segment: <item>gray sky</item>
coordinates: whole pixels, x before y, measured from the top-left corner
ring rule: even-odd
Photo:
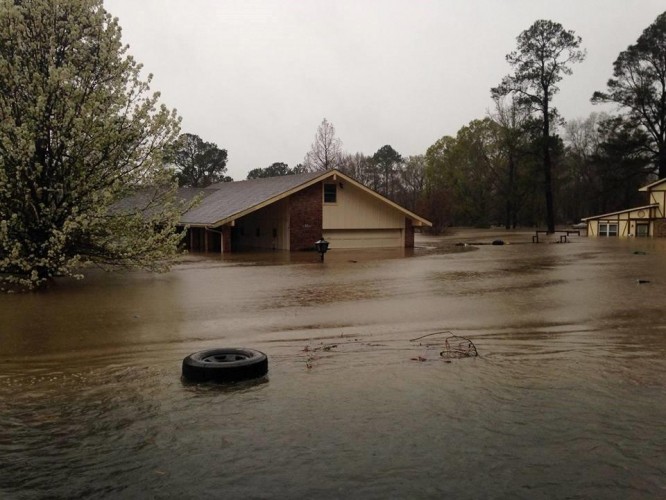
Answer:
[[[105,0],[105,8],[120,19],[124,41],[130,45],[130,52],[154,77],[152,89],[161,91],[163,104],[177,109],[182,118],[182,131],[195,134],[229,151],[228,174],[241,181],[250,169],[281,161],[293,167],[303,159],[324,116],[334,125],[346,152],[371,154],[387,143],[404,156],[421,154],[440,137],[454,134],[471,120],[484,117],[492,104],[489,91],[510,71],[504,55],[515,49],[517,36],[537,19],[552,19],[582,37],[588,58],[561,82],[554,103],[565,119],[584,117],[603,108],[589,104],[593,91],[604,89],[615,59],[666,7],[663,0],[188,0]]]

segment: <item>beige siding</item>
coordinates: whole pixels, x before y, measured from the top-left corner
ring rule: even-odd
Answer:
[[[628,229],[626,220],[619,220],[616,218],[609,220],[604,219],[591,221],[588,224],[588,236],[600,236],[600,224],[612,224],[617,225],[617,236],[628,236]],[[605,234],[601,234],[601,236],[606,236]]]
[[[648,236],[654,233],[653,225],[650,220],[651,218],[651,209],[641,209],[639,210],[633,210],[622,213],[610,215],[606,217],[588,221],[588,236],[600,236],[599,228],[600,224],[615,224],[619,227],[617,236],[622,237],[633,236],[637,236],[637,225],[648,225]]]
[[[250,214],[237,220],[236,225],[237,243],[240,249],[272,249],[289,250],[289,220],[288,199],[284,199]]]
[[[404,214],[369,194],[354,186],[343,181],[337,181],[337,203],[323,203],[323,230],[344,229],[404,229]]]
[[[357,230],[324,230],[324,237],[330,244],[330,249],[376,248],[397,248],[404,247],[404,232],[400,229],[384,229],[364,230],[361,229]]]
[[[650,191],[650,204],[656,203],[660,204],[658,210],[657,208],[657,213],[656,217],[662,218],[665,217],[666,201],[666,191]]]

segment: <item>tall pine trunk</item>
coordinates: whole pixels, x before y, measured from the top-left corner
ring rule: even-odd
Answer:
[[[555,231],[555,222],[552,183],[552,170],[550,150],[550,138],[549,95],[547,86],[544,86],[543,111],[543,151],[544,185],[546,205],[546,216],[547,230],[551,233]]]

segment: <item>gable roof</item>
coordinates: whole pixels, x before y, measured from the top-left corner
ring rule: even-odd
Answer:
[[[352,178],[336,170],[324,171],[232,182],[225,182],[212,185],[198,191],[203,197],[200,204],[186,212],[181,218],[181,224],[195,226],[211,226],[216,227],[232,221],[289,196],[298,191],[329,178],[335,179],[340,178],[353,184],[373,196],[401,212],[418,224],[432,226],[430,222],[366,187]]]
[[[666,178],[662,179],[660,179],[654,182],[640,188],[639,189],[638,191],[642,192],[646,192],[651,190],[663,183],[666,183]]]
[[[221,225],[240,216],[265,206],[267,200],[279,199],[280,195],[286,192],[290,192],[300,186],[305,187],[312,178],[317,176],[321,173],[306,173],[231,182],[223,182],[211,185],[200,191],[204,198],[199,204],[181,216],[181,223],[189,225]]]

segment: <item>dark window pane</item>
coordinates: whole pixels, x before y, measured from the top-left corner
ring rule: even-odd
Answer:
[[[334,184],[324,184],[324,202],[327,203],[335,203],[337,198],[337,192],[336,187],[338,187]]]

